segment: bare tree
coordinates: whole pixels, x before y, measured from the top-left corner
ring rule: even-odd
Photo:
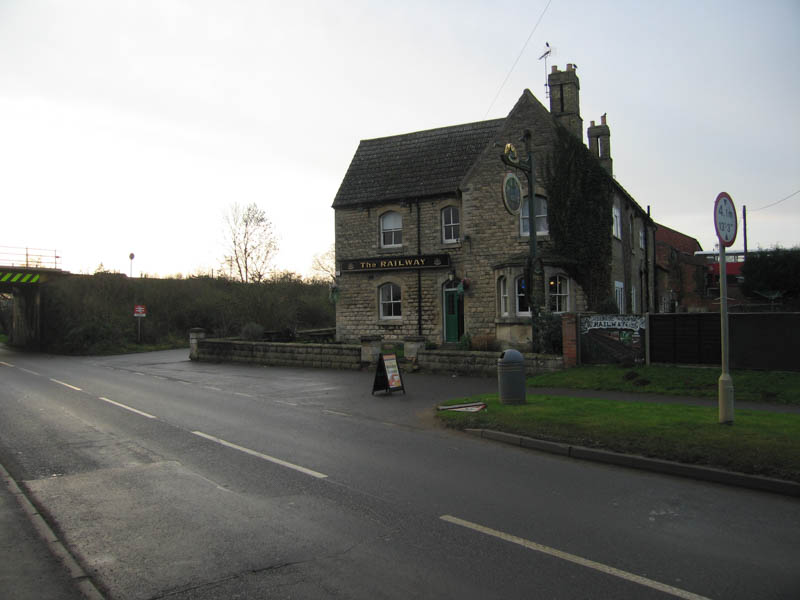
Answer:
[[[322,253],[315,254],[312,261],[311,269],[312,277],[316,279],[320,279],[326,281],[334,281],[336,276],[335,247],[333,243],[328,250]]]
[[[226,245],[229,253],[223,261],[223,268],[227,268],[230,276],[243,282],[259,282],[265,279],[273,256],[277,250],[277,241],[272,224],[263,209],[253,202],[245,207],[235,203],[229,207],[224,219],[225,223]]]

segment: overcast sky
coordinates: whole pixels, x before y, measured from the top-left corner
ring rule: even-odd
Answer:
[[[503,3],[492,1],[405,1],[131,0],[0,0],[0,245],[56,249],[66,270],[92,273],[98,266],[129,273],[128,255],[134,251],[133,275],[193,274],[220,268],[223,213],[232,202],[260,204],[280,234],[275,267],[307,275],[313,257],[334,243],[332,200],[360,140],[506,116],[526,87],[545,105],[545,64],[538,59],[547,41],[555,50],[547,66],[577,63],[581,86],[581,111],[585,126],[608,113],[615,177],[657,221],[696,238],[706,250],[715,247],[712,207],[718,192],[729,192],[739,212],[740,233],[734,248],[743,247],[741,207],[747,205],[748,248],[800,244],[800,194],[764,209],[800,189],[800,4],[797,0],[659,2],[550,0]]]

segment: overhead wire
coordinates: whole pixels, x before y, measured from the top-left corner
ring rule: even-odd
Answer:
[[[796,190],[796,191],[789,195],[775,202],[756,209],[752,209],[748,212],[754,212],[766,209],[772,207],[785,201],[800,193],[800,190]]]
[[[497,99],[524,52],[533,35],[541,22],[552,1],[553,0],[548,0],[548,1],[535,24],[517,57],[499,88],[484,116],[485,120]]]

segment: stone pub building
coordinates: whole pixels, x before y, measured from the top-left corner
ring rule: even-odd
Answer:
[[[551,202],[545,184],[545,168],[561,127],[572,134],[599,165],[611,175],[610,132],[604,115],[600,124],[588,127],[588,149],[583,144],[583,122],[580,115],[578,75],[571,64],[562,72],[555,66],[549,75],[550,105],[549,111],[526,89],[507,117],[361,141],[334,200],[338,298],[336,308],[337,340],[355,344],[364,336],[376,336],[385,341],[415,339],[440,346],[459,342],[465,334],[488,337],[503,347],[527,348],[531,342],[531,311],[525,276],[531,230],[537,238],[539,263],[532,281],[542,310],[554,313],[589,311],[588,295],[574,275],[575,259],[559,254],[553,243],[555,225],[548,217]],[[608,293],[620,314],[635,314],[654,310],[654,222],[617,182],[609,177],[611,191],[603,243]],[[507,208],[502,187],[512,170],[499,158],[509,141],[521,150],[520,138],[526,130],[530,132],[537,173],[533,216],[528,213],[526,178],[520,177],[522,202]]]

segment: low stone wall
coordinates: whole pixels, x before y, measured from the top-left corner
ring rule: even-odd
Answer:
[[[213,362],[237,362],[276,366],[346,369],[374,368],[378,358],[378,354],[371,358],[372,354],[363,352],[363,345],[263,342],[221,339],[193,338],[190,358],[194,360]],[[418,349],[415,362],[400,358],[401,369],[408,370],[414,365],[424,372],[496,377],[497,373],[497,363],[501,353],[451,350],[428,350]],[[560,356],[524,353],[526,375],[533,375],[543,372],[563,369],[563,358]]]
[[[486,352],[449,350],[420,350],[417,355],[417,363],[422,370],[434,373],[457,373],[463,375],[488,376],[497,377],[497,364],[501,352]],[[560,370],[564,368],[563,356],[525,353],[523,355],[525,362],[526,375],[531,376],[543,372]]]
[[[298,343],[258,342],[253,341],[218,339],[199,339],[197,343],[197,353],[196,360],[212,362],[237,362],[276,366],[346,369],[361,369],[361,345]]]

